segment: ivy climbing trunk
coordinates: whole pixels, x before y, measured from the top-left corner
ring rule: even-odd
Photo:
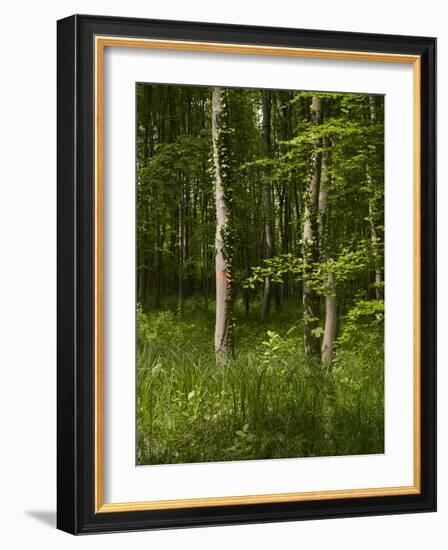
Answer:
[[[217,367],[223,368],[233,355],[232,289],[232,279],[231,264],[233,253],[231,240],[229,236],[231,232],[228,198],[229,189],[226,189],[226,170],[229,166],[225,161],[227,151],[223,141],[225,130],[225,115],[223,101],[223,93],[220,88],[214,87],[212,93],[212,131],[214,178],[216,209],[215,258],[216,280],[216,307],[215,330],[215,350]]]
[[[316,331],[318,324],[319,304],[317,295],[309,283],[309,278],[313,269],[313,264],[317,261],[318,251],[317,216],[321,173],[322,141],[319,137],[314,140],[311,161],[311,168],[308,186],[305,194],[304,207],[304,216],[302,245],[304,265],[303,272],[303,295],[302,299],[304,323],[304,350],[306,354],[315,355],[320,355],[320,344],[319,337]],[[317,96],[313,96],[311,103],[311,121],[313,125],[320,125],[322,121],[322,106],[321,99]]]

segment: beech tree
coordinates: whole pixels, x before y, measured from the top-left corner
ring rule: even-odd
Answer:
[[[212,94],[212,120],[213,154],[216,210],[215,255],[216,277],[216,310],[215,333],[215,349],[217,365],[222,368],[233,355],[232,280],[233,243],[231,222],[230,187],[228,170],[229,166],[225,135],[228,130],[226,125],[225,104],[223,100],[224,93],[220,88],[214,87]]]
[[[320,348],[319,333],[316,333],[319,316],[317,296],[315,291],[309,283],[309,277],[318,256],[318,209],[321,173],[322,151],[322,137],[316,137],[313,142],[311,157],[309,183],[304,198],[303,240],[302,238],[304,264],[303,275],[303,305],[304,327],[304,348],[306,354],[318,354]],[[311,121],[314,126],[322,125],[322,102],[319,96],[313,95],[311,101]]]
[[[328,138],[322,137],[322,147],[321,182],[319,192],[318,210],[319,232],[321,255],[322,260],[328,260],[333,246],[332,239],[332,227],[329,227],[328,215],[329,193],[329,187],[331,187],[329,168],[329,156],[330,142]],[[323,336],[321,348],[321,357],[323,364],[332,361],[334,344],[337,334],[337,305],[336,288],[334,271],[330,269],[328,271],[325,292],[325,319]]]

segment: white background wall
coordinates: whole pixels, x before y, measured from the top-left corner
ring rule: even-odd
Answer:
[[[407,1],[376,0],[368,3],[360,0],[323,0],[319,2],[244,0],[166,0],[162,2],[102,0],[51,2],[16,1],[3,4],[0,35],[1,76],[0,95],[0,311],[0,539],[3,548],[112,548],[135,545],[157,549],[244,548],[341,548],[345,550],[401,547],[411,550],[424,546],[437,550],[447,547],[448,497],[448,401],[444,396],[448,388],[448,373],[441,353],[439,366],[439,513],[427,514],[168,531],[82,537],[75,538],[55,530],[55,407],[56,262],[56,19],[75,13],[112,15],[384,33],[437,36],[439,53],[439,148],[441,159],[439,173],[439,312],[448,306],[448,268],[445,237],[448,233],[448,218],[443,211],[448,207],[447,170],[444,160],[448,146],[446,133],[448,82],[448,32],[443,2],[439,0]],[[443,346],[448,323],[439,316],[439,338]]]

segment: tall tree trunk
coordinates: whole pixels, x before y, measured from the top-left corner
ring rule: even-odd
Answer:
[[[323,148],[321,170],[321,179],[318,208],[319,214],[319,242],[323,260],[330,258],[328,251],[331,247],[332,235],[332,229],[329,225],[328,206],[328,186],[329,182],[328,167],[329,152],[328,151],[330,144],[328,138],[324,137],[322,141]],[[325,317],[324,332],[321,350],[321,359],[324,364],[332,361],[334,344],[337,334],[337,300],[334,273],[330,271],[327,276],[326,290],[325,295]]]
[[[181,192],[179,208],[179,213],[178,224],[179,228],[178,232],[179,236],[179,262],[178,285],[178,308],[179,312],[183,312],[183,305],[185,294],[185,287],[184,283],[186,254],[186,245],[185,202],[185,192],[182,174],[180,178],[181,182]]]
[[[290,208],[291,210],[289,188],[291,184],[291,175],[289,172],[287,184],[286,183],[284,190],[284,210],[283,223],[282,246],[282,254],[289,254],[290,230]],[[283,276],[283,298],[285,299],[289,298],[289,275],[286,271]]]
[[[179,208],[179,258],[178,281],[178,311],[181,312],[183,311],[183,301],[184,297],[183,286],[183,258],[182,249],[183,235],[182,212],[182,205]]]
[[[303,236],[303,221],[302,212],[304,200],[302,200],[303,195],[297,181],[294,181],[292,190],[293,196],[294,210],[296,218],[294,227],[297,238],[292,242],[299,243],[294,246],[293,252],[295,252],[297,256],[303,255],[303,243],[301,244]],[[294,290],[297,294],[297,303],[303,306],[303,282],[299,282],[294,285]]]
[[[208,312],[209,288],[208,260],[209,254],[208,241],[207,237],[203,235],[201,241],[202,288],[204,300],[204,309]],[[206,186],[206,182],[208,179],[208,166],[203,155],[201,164],[203,181],[201,188],[201,224],[204,228],[208,223],[208,207],[209,195]],[[205,95],[201,97],[200,121],[201,131],[204,131],[206,126],[206,100]]]
[[[139,276],[138,279],[138,301],[142,304],[146,306],[148,301],[147,289],[148,285],[150,265],[149,264],[148,254],[146,252],[149,247],[149,239],[146,230],[146,222],[142,237],[142,244],[138,251]],[[143,166],[147,166],[150,158],[153,152],[152,119],[152,112],[150,108],[151,102],[151,88],[148,86],[145,91],[145,107],[144,128],[143,151]],[[143,188],[141,188],[137,200],[139,204],[141,203],[145,204],[144,213],[144,220],[148,220],[149,204],[149,200],[148,191]]]
[[[214,87],[212,94],[212,130],[216,209],[215,257],[216,279],[216,308],[215,331],[215,350],[217,367],[223,368],[233,356],[232,294],[231,289],[232,281],[231,264],[232,252],[230,248],[232,244],[229,240],[230,219],[229,208],[226,195],[225,180],[226,176],[223,167],[223,159],[224,153],[222,143],[222,137],[224,109],[221,88]]]
[[[264,172],[264,189],[265,211],[265,240],[266,244],[265,253],[265,259],[271,259],[275,254],[274,229],[273,211],[272,188],[270,177],[270,167],[265,167]],[[263,133],[265,154],[268,159],[271,157],[271,101],[270,90],[262,90],[263,126]],[[261,308],[261,318],[265,319],[270,310],[271,292],[271,280],[270,276],[266,276],[264,281],[263,294]]]
[[[318,298],[315,292],[309,284],[308,279],[312,270],[312,265],[317,259],[318,246],[317,245],[317,218],[321,171],[321,138],[316,138],[314,142],[314,150],[312,154],[310,177],[305,199],[304,210],[303,238],[302,240],[304,265],[303,276],[303,295],[302,299],[303,305],[304,327],[304,349],[306,354],[320,355],[320,342],[318,336],[313,332],[318,323],[319,305]],[[322,110],[321,99],[317,96],[313,96],[311,106],[311,117],[313,124],[320,125],[322,120]]]
[[[373,198],[369,200],[369,209],[370,231],[371,240],[375,259],[375,296],[377,300],[384,300],[383,279],[383,272],[379,263],[379,258],[378,247],[380,239],[375,222],[374,202]],[[375,100],[375,96],[369,96],[369,106],[370,120],[373,125],[377,123],[377,117]],[[366,173],[368,184],[370,189],[374,188],[375,184],[374,177],[373,179],[368,163],[366,169]]]
[[[202,288],[204,300],[204,309],[208,311],[208,295],[209,291],[208,286],[208,245],[207,241],[203,236],[201,246],[201,257],[202,279]],[[203,188],[202,190],[202,198],[201,219],[201,223],[203,226],[208,223],[207,211],[208,205],[208,197]]]

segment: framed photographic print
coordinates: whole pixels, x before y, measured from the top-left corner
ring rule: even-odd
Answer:
[[[143,529],[434,511],[436,506],[435,343],[436,334],[435,135],[435,38],[429,38],[75,15],[58,22],[58,528],[74,534]]]

